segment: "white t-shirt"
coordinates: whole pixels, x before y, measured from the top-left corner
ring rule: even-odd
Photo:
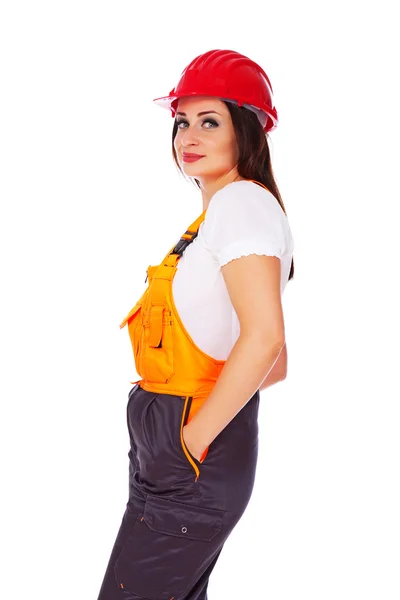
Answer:
[[[271,192],[251,181],[242,180],[228,184],[212,196],[204,220],[201,224],[196,238],[185,250],[178,262],[177,269],[172,284],[172,293],[180,318],[194,342],[202,351],[218,360],[226,360],[239,336],[240,330],[239,320],[231,302],[221,270],[221,266],[236,258],[252,254],[276,256],[281,259],[281,295],[286,285],[290,270],[294,244],[287,217],[276,199]]]

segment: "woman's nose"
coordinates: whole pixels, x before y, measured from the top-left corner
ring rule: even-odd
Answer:
[[[181,142],[182,146],[197,145],[198,143],[198,139],[196,134],[194,128],[188,128],[181,136]]]

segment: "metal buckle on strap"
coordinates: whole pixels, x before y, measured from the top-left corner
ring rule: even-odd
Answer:
[[[177,254],[181,255],[189,244],[197,237],[198,233],[198,231],[194,232],[187,231],[186,234],[191,235],[191,238],[189,239],[182,237],[180,239],[176,245],[169,254]]]

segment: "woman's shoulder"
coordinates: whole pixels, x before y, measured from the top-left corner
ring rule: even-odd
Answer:
[[[230,215],[239,217],[243,210],[250,211],[256,216],[259,211],[270,216],[286,219],[286,215],[275,196],[266,188],[251,180],[242,179],[228,184],[216,192],[211,198],[207,212],[211,218],[214,214],[229,211]]]
[[[294,244],[288,219],[277,199],[269,190],[250,180],[240,180],[228,184],[213,195],[205,216],[204,228],[202,230],[203,237],[209,248],[214,249],[221,248],[225,245],[233,245],[237,248],[246,241],[246,248],[259,248],[261,243],[267,250],[273,247],[279,255],[292,251]]]

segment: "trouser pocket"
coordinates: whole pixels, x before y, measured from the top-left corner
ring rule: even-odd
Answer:
[[[200,474],[200,464],[198,460],[191,454],[185,443],[183,436],[183,428],[187,422],[190,410],[191,401],[191,397],[185,397],[180,420],[179,437],[179,446],[184,456],[188,462],[192,467],[195,473],[196,481]]]
[[[114,565],[114,573],[119,587],[146,599],[157,600],[169,600],[173,597],[178,600],[187,589],[209,555],[215,548],[219,534],[222,529],[224,511],[191,505],[155,496],[148,495],[146,499],[143,514],[139,515]]]
[[[201,466],[204,462],[205,458],[208,453],[209,447],[207,447],[202,456],[202,460],[200,462],[196,457],[195,458],[187,447],[184,440],[183,433],[183,427],[187,424],[191,408],[193,397],[185,397],[181,416],[180,429],[180,446],[187,460],[191,465],[195,473],[196,481],[200,475]]]

